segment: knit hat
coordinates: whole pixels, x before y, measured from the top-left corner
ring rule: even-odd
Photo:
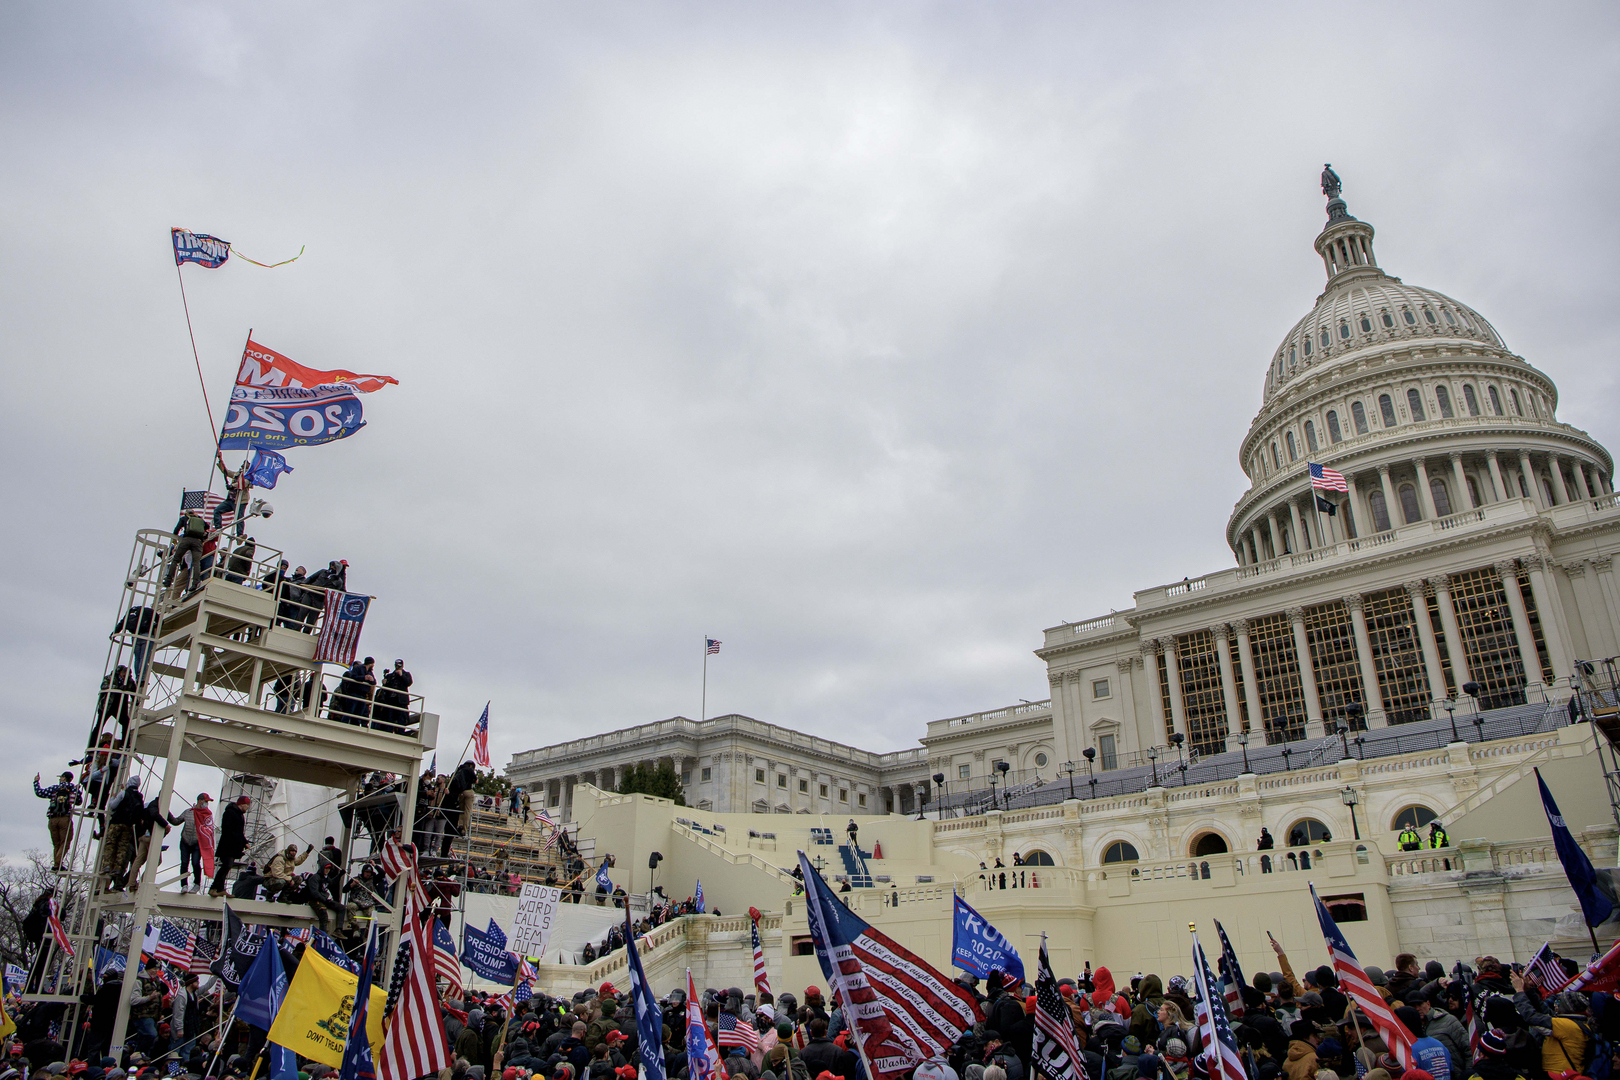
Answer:
[[[1168,985],[1168,991],[1173,993],[1178,992],[1186,993],[1187,989],[1187,981],[1185,977],[1181,975],[1175,975],[1170,978]]]
[[[1388,986],[1388,977],[1382,968],[1374,965],[1369,965],[1364,969],[1374,987],[1375,986]]]
[[[1165,1054],[1169,1057],[1181,1058],[1186,1056],[1187,1052],[1187,1048],[1186,1044],[1182,1039],[1172,1037],[1166,1041],[1165,1048]]]
[[[1410,1068],[1403,1073],[1401,1080],[1435,1080],[1431,1073],[1419,1068]]]
[[[1492,1028],[1486,1032],[1480,1041],[1480,1049],[1487,1054],[1500,1055],[1506,1053],[1508,1046],[1507,1034],[1500,1029]]]
[[[1142,1049],[1141,1041],[1136,1035],[1129,1035],[1124,1040],[1122,1044],[1122,1049],[1125,1054],[1130,1055],[1140,1054]]]
[[[1341,1056],[1343,1052],[1342,1044],[1335,1038],[1329,1037],[1323,1039],[1317,1047],[1317,1055],[1319,1060],[1326,1059],[1335,1059]]]
[[[1253,987],[1262,993],[1270,993],[1273,987],[1272,979],[1269,974],[1263,971],[1257,971],[1252,978]]]

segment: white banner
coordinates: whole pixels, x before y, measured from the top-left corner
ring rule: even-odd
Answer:
[[[525,883],[520,894],[508,946],[511,951],[519,956],[545,957],[561,896],[561,889],[532,883]]]

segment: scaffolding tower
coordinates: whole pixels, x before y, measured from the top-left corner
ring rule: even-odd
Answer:
[[[131,864],[123,854],[125,834],[107,824],[107,806],[135,777],[147,802],[153,798],[150,779],[158,775],[157,807],[168,813],[181,761],[216,767],[228,777],[221,795],[254,794],[255,819],[248,821],[249,854],[277,840],[266,797],[277,781],[295,781],[332,789],[336,801],[353,803],[364,779],[374,773],[395,774],[407,809],[415,803],[421,757],[436,746],[438,716],[425,711],[420,695],[395,694],[385,702],[342,682],[314,659],[328,590],[281,583],[281,551],[216,537],[213,549],[189,556],[200,561],[193,586],[187,569],[176,567],[176,536],[160,529],[138,531],[121,594],[82,772],[89,796],[74,809],[72,842],[58,872],[55,895],[71,954],[45,934],[25,988],[24,1000],[61,1002],[69,1009],[64,1031],[76,1030],[80,995],[100,944],[120,947],[130,979],[138,969],[145,927],[156,918],[222,922],[222,902],[205,893],[183,893],[173,864],[160,873],[162,834]],[[309,904],[229,898],[228,903],[245,924],[304,928],[316,920]],[[380,832],[368,828],[363,844],[346,823],[341,840],[344,868],[374,855]],[[113,1030],[112,1053],[122,1052],[131,995],[123,994]],[[377,909],[388,931],[398,933],[398,904]],[[108,890],[121,865],[127,865],[126,889]],[[409,820],[396,810],[394,828],[403,827],[409,840]],[[391,960],[393,951],[380,941],[381,955]]]

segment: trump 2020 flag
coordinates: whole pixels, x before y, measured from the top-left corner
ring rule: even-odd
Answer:
[[[368,610],[370,597],[364,594],[327,591],[324,618],[314,657],[315,662],[327,662],[347,665],[353,662],[364,620]]]
[[[630,912],[627,906],[625,932],[630,988],[645,1080],[666,1080],[666,1069],[663,1052],[663,1023],[662,1012],[647,978],[637,949],[635,932],[630,920]]]
[[[868,1080],[899,1080],[922,1062],[945,1055],[961,1036],[984,1017],[972,996],[932,966],[855,915],[841,903],[802,851],[799,852],[809,926],[816,957],[872,1074]]]
[[[1025,970],[1020,956],[1012,944],[958,894],[954,902],[952,964],[983,979],[992,971],[999,971],[1016,977],[1019,983],[1025,982]]]
[[[282,473],[294,471],[281,454],[261,447],[255,447],[254,455],[249,468],[249,481],[252,486],[273,489]]]
[[[613,884],[608,875],[607,871],[608,869],[606,859],[600,866],[596,875],[596,882],[601,890],[611,893],[613,889]]]
[[[1584,920],[1589,927],[1595,927],[1608,920],[1614,914],[1614,905],[1601,889],[1598,879],[1598,873],[1569,830],[1550,791],[1538,769],[1535,769],[1543,807],[1551,828],[1556,850],[1569,882],[1581,905]]]
[[[171,228],[171,236],[177,268],[188,261],[209,268],[217,268],[226,262],[230,253],[230,242],[205,234],[197,234],[181,228]]]
[[[694,897],[693,898],[696,913],[706,913],[705,899],[701,880],[697,880]]]
[[[321,371],[306,367],[249,339],[246,346],[221,433],[220,446],[224,449],[264,446],[270,448],[321,444],[349,437],[365,425],[359,396],[396,382],[392,377],[360,374],[343,369]]]
[[[685,1038],[689,1077],[693,1080],[725,1080],[726,1074],[715,1045],[710,1039],[705,1021],[702,1002],[697,993],[690,967],[687,971],[687,983]]]

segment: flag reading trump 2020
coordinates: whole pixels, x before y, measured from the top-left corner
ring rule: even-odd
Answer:
[[[954,900],[952,964],[982,978],[987,977],[992,970],[1014,976],[1021,984],[1025,979],[1024,965],[1014,946],[958,894]]]
[[[266,447],[272,449],[323,444],[349,437],[365,425],[359,396],[398,381],[391,377],[359,374],[344,369],[322,370],[310,369],[249,339],[244,353],[221,434],[221,449]]]

